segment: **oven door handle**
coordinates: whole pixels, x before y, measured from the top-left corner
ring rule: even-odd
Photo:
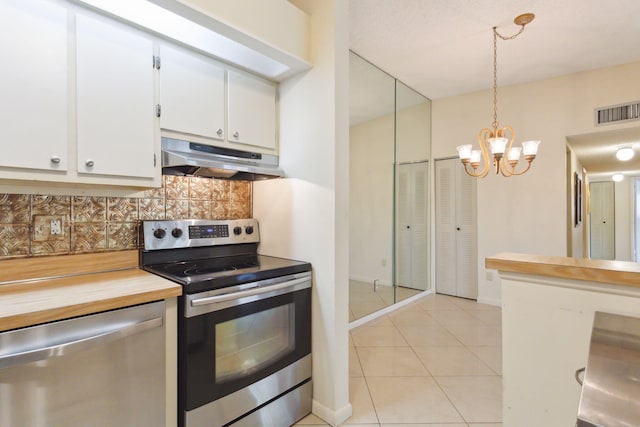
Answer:
[[[208,297],[195,299],[191,300],[191,306],[193,307],[218,303],[234,300],[246,297],[253,296],[293,287],[305,282],[310,282],[310,277],[300,278],[273,285],[259,286],[258,287],[242,291],[229,293]]]

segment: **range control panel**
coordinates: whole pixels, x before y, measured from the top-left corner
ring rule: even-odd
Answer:
[[[142,231],[145,250],[171,249],[204,246],[210,246],[259,242],[259,229],[257,219],[240,219],[238,220],[170,220],[142,221]]]

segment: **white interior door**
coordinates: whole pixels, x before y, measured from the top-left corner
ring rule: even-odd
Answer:
[[[437,160],[435,165],[436,179],[436,292],[473,299],[477,299],[477,252],[476,237],[477,233],[476,218],[476,179],[467,175],[457,159]]]
[[[404,164],[398,165],[397,182],[397,285],[422,290],[428,290],[428,162],[418,162],[420,163]]]
[[[611,260],[615,259],[615,232],[614,183],[609,181],[607,182],[594,182],[590,184],[591,219],[590,222],[590,257],[594,259],[602,259]]]

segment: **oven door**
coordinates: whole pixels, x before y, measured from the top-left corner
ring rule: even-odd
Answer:
[[[181,413],[195,409],[232,394],[274,374],[310,354],[311,346],[311,273],[301,273],[294,275],[245,284],[234,287],[184,296],[179,330],[179,398]]]

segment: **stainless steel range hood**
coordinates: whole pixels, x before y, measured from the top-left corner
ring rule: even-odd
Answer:
[[[177,139],[162,137],[162,169],[164,175],[184,175],[237,180],[257,180],[283,177],[284,173],[278,166],[278,156],[211,146]]]

